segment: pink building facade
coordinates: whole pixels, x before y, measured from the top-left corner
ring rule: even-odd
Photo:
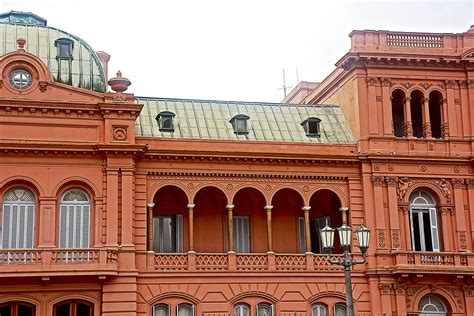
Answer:
[[[471,254],[474,234],[474,196],[472,154],[474,79],[474,30],[459,34],[427,34],[374,31],[351,32],[352,49],[337,63],[337,69],[324,80],[309,93],[294,92],[299,104],[246,102],[135,97],[125,91],[130,82],[119,74],[108,82],[114,92],[106,92],[108,54],[97,53],[80,38],[47,25],[45,20],[30,13],[10,12],[0,16],[0,116],[0,234],[0,316],[76,316],[121,315],[162,316],[345,315],[345,286],[342,268],[328,263],[322,251],[318,231],[327,224],[337,228],[342,222],[340,207],[349,207],[349,224],[354,227],[363,223],[373,230],[367,263],[353,267],[353,294],[356,315],[474,315],[474,258]],[[333,257],[341,256],[341,248],[336,240]],[[354,246],[354,256],[361,255]]]

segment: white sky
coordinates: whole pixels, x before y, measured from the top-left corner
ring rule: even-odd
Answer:
[[[350,46],[349,33],[354,29],[379,29],[396,31],[451,32],[459,33],[467,31],[474,22],[474,0],[390,1],[379,1],[257,0],[240,0],[236,1],[220,0],[133,0],[94,0],[0,0],[0,12],[15,10],[32,12],[48,20],[48,25],[76,35],[88,42],[96,50],[103,50],[112,55],[109,65],[109,77],[119,69],[133,83],[129,90],[139,96],[176,97],[230,100],[269,101],[279,102],[283,98],[282,83],[282,68],[286,69],[288,87],[296,85],[296,67],[300,80],[320,81],[334,69],[334,63],[346,53]]]

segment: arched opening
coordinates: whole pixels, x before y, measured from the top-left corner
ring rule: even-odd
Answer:
[[[321,254],[323,251],[320,236],[320,230],[327,225],[336,228],[342,226],[342,215],[340,211],[341,203],[339,198],[333,191],[326,189],[322,189],[313,194],[310,200],[310,204],[311,208],[310,213],[311,252]],[[333,253],[342,253],[343,251],[338,238],[334,238],[334,246]]]
[[[188,220],[187,209],[188,200],[185,193],[180,188],[173,186],[166,186],[159,189],[156,193],[153,200],[154,204],[153,211],[152,229],[153,235],[153,251],[159,253],[178,253],[183,251],[187,245],[187,231],[185,235],[185,229]]]
[[[443,138],[442,128],[443,124],[442,113],[443,96],[440,92],[435,90],[429,94],[429,110],[432,138]]]
[[[411,98],[410,104],[412,128],[414,137],[421,138],[423,137],[423,100],[424,96],[422,92],[418,90],[413,90],[410,96]]]
[[[292,189],[287,188],[279,190],[273,197],[272,202],[273,207],[272,214],[273,250],[278,253],[303,253],[306,251],[304,243],[305,238],[304,223],[304,218],[303,221],[303,227],[299,224],[301,220],[301,210],[304,205],[303,199],[299,193]]]
[[[317,303],[312,306],[312,316],[327,316],[328,314],[328,310],[326,305],[321,303]]]
[[[241,303],[234,305],[234,316],[250,316],[250,308],[248,304]]]
[[[410,228],[411,234],[412,250],[417,251],[440,251],[439,222],[436,206],[436,202],[432,195],[425,190],[421,189],[418,189],[411,193],[409,200],[410,202]]]
[[[406,136],[404,127],[405,123],[404,114],[404,104],[406,96],[402,90],[398,89],[392,92],[392,120],[394,136],[398,137],[402,137]]]
[[[35,310],[36,310],[35,306],[29,303],[23,302],[8,302],[6,303],[0,304],[0,315],[3,316],[32,316],[36,315]]]
[[[77,188],[73,188],[65,192],[62,196],[60,202],[60,207],[59,238],[59,248],[90,248],[90,242],[91,205],[88,193],[81,189]]]
[[[418,307],[418,309],[420,313],[420,315],[429,316],[439,316],[448,315],[448,310],[445,303],[437,296],[433,294],[428,294],[423,297],[420,301]]]
[[[268,242],[267,237],[267,230],[266,213],[264,209],[265,203],[265,198],[261,192],[254,188],[247,187],[238,191],[233,200],[234,207],[233,216],[233,233],[234,251],[242,253],[257,252],[267,252],[267,246]]]
[[[219,189],[215,187],[204,187],[198,191],[194,199],[195,208],[194,209],[194,246],[196,252],[211,253],[220,253],[225,252],[227,248],[226,243],[226,211],[227,199],[224,193]]]
[[[2,218],[2,232],[0,248],[4,249],[27,248],[33,248],[34,244],[35,216],[35,196],[31,191],[24,187],[13,187],[6,192],[3,197]]]
[[[69,301],[64,301],[54,305],[53,316],[93,316],[93,304],[86,301],[80,300],[67,300]]]

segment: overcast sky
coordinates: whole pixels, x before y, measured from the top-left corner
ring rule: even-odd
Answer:
[[[466,32],[474,22],[474,0],[454,1],[450,0],[430,1],[358,1],[240,0],[236,1],[216,0],[161,1],[129,0],[102,1],[98,0],[0,0],[0,11],[20,10],[32,12],[48,20],[48,25],[69,32],[82,38],[96,50],[103,50],[112,55],[109,71],[112,75],[119,69],[132,83],[129,91],[141,96],[173,97],[232,100],[267,101],[279,102],[283,97],[282,68],[286,70],[288,87],[296,85],[296,68],[300,80],[320,81],[334,69],[334,63],[347,52],[350,46],[349,33],[355,29],[368,29],[427,32]]]

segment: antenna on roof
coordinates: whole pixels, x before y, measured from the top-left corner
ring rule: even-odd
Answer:
[[[283,85],[282,87],[277,90],[279,90],[283,89],[284,94],[284,98],[286,98],[287,94],[287,88],[293,88],[290,86],[286,86],[286,79],[285,74],[285,70],[283,67]]]
[[[299,84],[300,80],[299,79],[298,69],[296,66],[296,84]]]

